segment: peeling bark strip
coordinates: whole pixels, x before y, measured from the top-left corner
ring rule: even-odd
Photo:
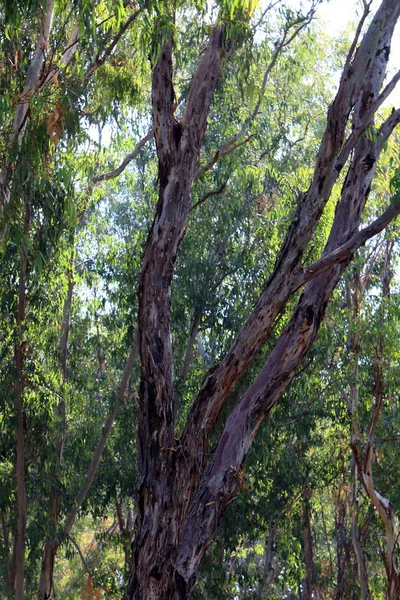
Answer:
[[[326,128],[319,150],[311,184],[299,204],[274,269],[253,311],[224,359],[209,372],[189,415],[187,425],[179,443],[175,438],[175,409],[171,331],[171,291],[174,263],[184,234],[190,206],[190,193],[196,175],[210,104],[220,75],[222,55],[233,46],[225,40],[223,27],[213,27],[206,50],[193,78],[183,119],[180,123],[174,118],[174,91],[172,77],[172,34],[163,44],[152,78],[153,128],[159,163],[159,198],[154,221],[146,244],[139,286],[139,317],[141,372],[141,386],[138,410],[139,424],[138,447],[139,453],[138,516],[133,550],[134,560],[126,598],[130,600],[188,599],[195,582],[200,563],[228,504],[239,493],[243,464],[260,424],[292,380],[304,356],[315,340],[330,297],[357,247],[388,223],[400,210],[398,200],[371,227],[357,233],[383,143],[399,121],[400,113],[383,125],[376,143],[362,135],[366,127],[372,124],[386,70],[393,28],[400,14],[400,3],[396,0],[384,0],[356,51],[360,28],[350,51],[335,100],[328,111]],[[218,415],[240,378],[247,372],[257,351],[267,340],[275,321],[296,289],[307,283],[289,322],[260,372],[229,416],[214,454],[207,465],[207,444]],[[337,166],[338,157],[346,161],[352,154],[331,232],[322,258],[304,271],[301,262],[343,164]],[[351,115],[355,135],[345,139]],[[369,11],[366,3],[363,20]]]

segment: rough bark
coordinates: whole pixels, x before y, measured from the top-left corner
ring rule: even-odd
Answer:
[[[219,78],[222,57],[231,51],[223,27],[213,27],[207,47],[195,73],[181,123],[174,118],[174,92],[172,80],[172,34],[163,45],[159,59],[153,70],[153,124],[159,164],[159,199],[155,218],[146,245],[139,285],[139,318],[141,369],[141,379],[139,409],[139,454],[138,517],[134,550],[134,567],[126,598],[172,598],[176,588],[174,580],[174,559],[180,535],[180,503],[177,498],[175,478],[177,449],[174,436],[175,414],[175,403],[173,383],[173,360],[171,336],[171,311],[170,302],[173,267],[180,243],[183,238],[190,207],[190,192],[198,168],[199,154],[206,128],[211,101]]]
[[[314,342],[329,299],[345,268],[350,261],[349,257],[341,263],[333,266],[307,284],[291,320],[272,351],[265,366],[246,392],[226,423],[215,453],[198,487],[188,512],[177,560],[177,569],[187,585],[187,590],[191,589],[202,556],[228,503],[237,495],[240,485],[240,475],[243,463],[260,423],[289,384],[306,352]],[[375,144],[364,137],[357,142],[350,167],[343,186],[341,198],[325,251],[328,255],[352,237],[359,226],[362,212],[369,193],[376,163],[382,148],[382,141]],[[371,102],[378,96],[383,77],[382,55],[386,55],[393,27],[392,15],[384,2],[385,28],[377,36],[376,25],[380,19],[374,20],[374,39],[379,38],[378,48],[374,45],[376,62],[371,61],[360,99],[356,101],[354,120],[356,126]],[[397,4],[397,15],[400,10]],[[317,173],[320,165],[318,160]]]
[[[141,373],[138,438],[139,453],[138,516],[134,546],[134,561],[126,599],[188,598],[195,582],[201,558],[211,541],[227,506],[238,493],[243,480],[243,464],[260,424],[292,380],[306,352],[314,343],[330,297],[355,251],[354,241],[383,143],[399,120],[387,122],[376,143],[368,139],[361,132],[374,121],[371,106],[376,106],[385,73],[394,25],[400,13],[400,4],[395,0],[384,0],[359,46],[353,45],[334,101],[328,112],[327,125],[318,153],[315,171],[309,189],[299,200],[295,216],[274,269],[253,311],[224,359],[209,372],[195,401],[181,440],[175,440],[175,409],[170,301],[174,262],[184,233],[190,205],[190,190],[198,168],[198,157],[204,134],[209,106],[219,77],[224,41],[223,29],[213,28],[207,48],[194,76],[182,121],[178,123],[174,116],[174,94],[172,78],[172,37],[165,41],[152,74],[154,132],[159,163],[159,198],[155,218],[146,244],[139,286],[139,316]],[[276,319],[295,290],[309,278],[289,323],[273,349],[264,367],[243,395],[227,420],[215,452],[207,464],[207,443],[215,422],[231,392],[249,368],[258,349],[266,342]],[[340,171],[352,150],[352,157],[324,255],[329,259],[308,276],[300,263]],[[352,112],[355,135],[346,143],[345,134]]]
[[[394,25],[399,14],[399,4],[393,0],[389,0],[382,4],[358,49],[349,59],[343,73],[336,97],[328,112],[326,129],[319,150],[312,182],[308,190],[299,202],[292,224],[289,230],[273,272],[252,312],[224,359],[210,371],[204,381],[190,415],[184,438],[186,453],[197,457],[204,456],[208,437],[217,418],[231,391],[250,366],[258,349],[266,342],[277,317],[293,292],[294,282],[298,277],[302,258],[339,174],[350,152],[350,147],[346,152],[347,156],[340,157],[343,162],[338,164],[337,159],[341,154],[350,113],[356,103],[363,116],[379,93],[380,89],[369,98],[365,92],[369,83],[376,78],[376,82],[381,85],[382,79],[377,73],[386,71],[387,54]],[[353,125],[357,128],[363,120],[358,115]],[[363,122],[365,128],[371,121],[371,114],[368,122]],[[200,430],[203,436],[197,435]]]

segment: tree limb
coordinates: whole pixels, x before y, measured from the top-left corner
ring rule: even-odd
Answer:
[[[384,50],[390,43],[394,25],[400,13],[400,5],[394,0],[388,0],[383,2],[350,64],[351,76],[342,78],[335,100],[328,111],[327,126],[321,143],[311,184],[308,190],[300,200],[291,226],[288,231],[272,274],[267,282],[261,295],[248,319],[238,334],[232,346],[222,361],[211,369],[204,380],[200,391],[190,412],[183,438],[185,444],[192,447],[185,450],[198,458],[206,449],[206,441],[224,403],[239,380],[249,367],[257,351],[267,340],[274,323],[292,293],[292,285],[299,277],[301,260],[337,178],[336,162],[342,148],[349,115],[353,107],[368,86],[380,87],[386,69],[387,57]],[[361,121],[370,106],[364,106],[362,111],[358,110],[357,116],[361,114]],[[383,139],[379,136],[377,149],[373,153],[379,153]],[[397,120],[396,115],[386,127],[387,132]],[[199,435],[199,430],[203,435],[203,441]],[[377,97],[379,93],[374,92],[373,97]],[[370,62],[370,55],[375,58]],[[360,126],[357,120],[355,127]]]
[[[132,13],[124,23],[122,23],[118,31],[108,46],[104,50],[101,57],[98,55],[95,60],[85,73],[83,77],[83,82],[86,83],[97,69],[103,65],[110,56],[112,52],[115,48],[117,44],[130,26],[142,12],[144,8],[140,8]]]
[[[285,27],[282,39],[276,45],[270,61],[265,71],[261,88],[257,102],[251,114],[245,119],[240,130],[222,145],[215,153],[212,159],[205,165],[199,169],[196,175],[196,179],[200,178],[207,172],[223,157],[229,155],[242,145],[249,141],[253,135],[249,136],[241,143],[237,143],[246,133],[259,114],[262,102],[265,92],[270,74],[280,54],[284,48],[290,44],[293,40],[311,21],[315,12],[316,4],[314,3],[306,16],[297,19]],[[291,27],[299,25],[292,34],[288,37]]]
[[[154,132],[152,127],[148,132],[137,144],[132,152],[127,155],[118,167],[108,172],[101,174],[97,176],[93,177],[92,181],[95,185],[103,181],[107,181],[117,177],[123,172],[130,162],[138,156],[145,145],[149,141],[154,137]]]
[[[96,474],[101,457],[109,434],[112,428],[120,404],[126,393],[128,383],[136,357],[138,346],[137,335],[131,348],[130,353],[121,376],[119,384],[115,394],[115,399],[110,412],[105,421],[103,428],[90,464],[86,474],[84,483],[77,495],[72,508],[67,517],[64,523],[63,530],[66,534],[69,534],[75,521],[77,515],[88,492]]]

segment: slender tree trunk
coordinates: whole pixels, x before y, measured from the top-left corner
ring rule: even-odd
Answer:
[[[265,545],[263,569],[261,580],[257,593],[257,598],[260,600],[265,597],[272,583],[274,576],[274,569],[273,565],[274,553],[274,547],[277,528],[275,520],[271,518],[269,522],[268,533]]]
[[[347,600],[348,587],[346,584],[350,571],[351,545],[348,539],[347,532],[347,525],[346,521],[348,504],[347,499],[346,473],[344,457],[342,453],[340,457],[341,463],[341,479],[339,483],[335,509],[335,522],[336,544],[337,566],[336,589],[335,600]]]
[[[359,372],[360,334],[358,324],[360,308],[364,288],[366,287],[362,285],[360,274],[356,273],[353,278],[353,287],[351,290],[347,281],[347,299],[348,305],[351,310],[351,317],[348,346],[352,364],[352,381],[350,393],[351,435],[351,443],[352,445],[360,442],[360,431],[356,417],[359,404]],[[370,600],[370,596],[364,552],[360,540],[360,533],[358,523],[359,506],[358,501],[358,496],[357,473],[355,461],[353,456],[352,462],[350,479],[351,498],[352,539],[356,560],[362,600]]]
[[[366,565],[365,555],[363,549],[360,538],[360,529],[358,523],[359,510],[357,497],[358,491],[356,479],[355,464],[353,464],[351,474],[352,480],[351,484],[352,500],[352,540],[355,553],[362,600],[370,600],[371,598],[368,581],[368,573]]]
[[[61,466],[64,443],[65,427],[65,403],[64,394],[66,389],[67,377],[67,362],[68,344],[74,285],[74,261],[72,256],[70,262],[70,267],[68,273],[68,279],[67,296],[63,307],[63,311],[61,331],[59,341],[59,363],[63,381],[62,388],[61,398],[54,410],[55,421],[57,425],[57,431],[54,441],[54,469],[50,491],[50,534],[46,540],[43,554],[39,585],[39,600],[48,600],[51,596],[53,592],[53,577],[55,557],[60,544],[57,538],[57,530],[59,526],[59,516],[60,506],[59,489],[57,482],[61,474]],[[73,246],[73,255],[75,251]]]
[[[4,554],[5,558],[4,561],[5,581],[5,585],[8,589],[11,594],[12,586],[11,572],[10,561],[10,537],[5,515],[3,511],[0,514],[1,526],[3,538]]]
[[[86,497],[95,477],[108,437],[116,417],[121,402],[125,396],[133,366],[137,352],[137,336],[133,343],[116,391],[113,405],[104,423],[103,428],[90,464],[85,475],[84,482],[77,495],[72,507],[58,533],[54,537],[46,542],[42,564],[41,578],[40,579],[38,600],[46,600],[51,597],[52,589],[52,581],[54,565],[54,561],[57,551],[61,544],[61,536],[70,534],[81,506]]]
[[[26,522],[26,499],[25,476],[25,429],[27,425],[27,417],[23,407],[24,375],[23,377],[26,344],[23,333],[26,310],[26,292],[28,261],[26,249],[20,249],[19,291],[18,310],[16,318],[16,343],[14,351],[15,372],[16,376],[14,384],[14,407],[16,419],[16,468],[17,490],[17,523],[14,544],[14,562],[13,571],[15,575],[14,581],[15,595],[15,600],[24,600],[25,568],[25,544]],[[28,237],[30,222],[30,208],[26,202],[24,222],[24,235]]]
[[[181,376],[182,381],[185,382],[188,376],[193,352],[193,346],[194,346],[199,327],[201,318],[200,316],[196,316],[194,320],[191,329],[187,347],[185,355],[184,362],[182,369]]]
[[[306,574],[303,586],[303,600],[312,600],[313,596],[313,586],[312,582],[313,566],[313,546],[311,524],[311,513],[310,502],[311,490],[307,489],[303,491],[303,531],[304,553],[304,558],[306,570]]]
[[[383,555],[387,579],[386,600],[397,600],[400,596],[400,576],[397,566],[396,548],[397,540],[395,518],[392,505],[388,499],[383,497],[374,487],[373,476],[373,450],[376,429],[383,401],[384,385],[384,378],[382,360],[384,337],[380,333],[376,342],[374,366],[374,387],[373,391],[374,403],[368,428],[367,440],[365,441],[361,432],[361,428],[354,410],[352,414],[352,439],[351,446],[359,477],[366,492],[374,508],[382,520],[385,530],[386,545]],[[381,325],[383,330],[385,302],[390,292],[390,262],[394,243],[387,240],[386,246],[384,270],[382,281]],[[365,593],[370,593],[366,588]],[[358,299],[356,305],[358,309]],[[354,296],[358,298],[359,294]]]

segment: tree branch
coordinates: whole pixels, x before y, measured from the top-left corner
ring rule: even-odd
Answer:
[[[101,174],[97,176],[93,177],[92,181],[95,185],[103,181],[107,181],[117,177],[123,172],[130,162],[138,156],[145,145],[149,141],[154,137],[154,132],[152,127],[148,132],[137,144],[132,152],[127,155],[118,167],[108,172]]]
[[[293,290],[296,291],[300,287],[333,265],[346,261],[354,255],[356,251],[362,246],[371,238],[379,233],[388,226],[388,224],[396,218],[400,213],[400,193],[392,197],[390,205],[382,215],[376,219],[368,226],[357,233],[347,242],[335,250],[316,261],[304,269],[302,274]]]
[[[126,393],[128,383],[136,357],[138,346],[138,340],[136,335],[135,340],[131,348],[130,353],[121,376],[119,384],[115,394],[115,399],[111,410],[105,421],[103,428],[90,464],[86,474],[84,483],[78,493],[73,506],[66,519],[62,530],[67,534],[69,534],[75,521],[76,517],[89,490],[96,474],[104,448],[115,419],[120,404]]]
[[[74,537],[69,534],[68,538],[73,545],[76,549],[81,560],[83,566],[90,578],[93,578],[93,575],[87,562],[79,546]]]
[[[227,183],[228,182],[225,182],[218,188],[205,194],[203,197],[190,207],[190,211],[193,211],[208,200],[211,197],[221,194],[225,190]]]
[[[132,13],[124,23],[122,23],[117,33],[112,40],[109,45],[105,48],[101,57],[98,55],[95,60],[85,73],[83,77],[83,82],[86,83],[97,69],[103,65],[109,57],[124,34],[130,26],[137,18],[143,10],[143,8],[140,8],[133,13]]]
[[[222,145],[215,153],[213,157],[207,164],[200,168],[196,175],[196,179],[200,178],[207,172],[223,157],[229,155],[242,145],[249,141],[253,135],[246,138],[246,140],[239,144],[236,142],[244,136],[259,114],[262,102],[265,92],[270,74],[282,50],[290,44],[300,32],[305,27],[310,23],[315,12],[316,4],[313,5],[308,14],[304,17],[297,19],[285,27],[282,39],[276,45],[270,61],[265,71],[261,88],[257,102],[251,114],[245,120],[240,130]],[[291,35],[287,37],[291,27],[299,25]]]
[[[273,272],[253,310],[224,359],[210,370],[203,382],[202,387],[189,414],[188,421],[183,437],[187,455],[193,453],[193,457],[205,456],[208,436],[226,400],[236,384],[250,366],[257,351],[267,340],[274,323],[292,293],[293,286],[301,273],[300,263],[337,178],[336,162],[344,142],[344,137],[350,112],[360,97],[366,99],[365,90],[370,86],[378,87],[378,93],[371,91],[372,99],[378,95],[385,71],[388,57],[385,51],[390,44],[393,29],[400,12],[400,5],[394,0],[385,0],[367,31],[350,65],[351,77],[342,77],[336,97],[328,112],[326,130],[321,143],[310,188],[299,200],[296,213],[287,234]],[[361,115],[361,121],[370,105],[358,109],[357,115]],[[385,128],[389,131],[397,117]],[[383,144],[383,139],[379,136],[378,144]],[[360,188],[355,193],[364,193]],[[379,152],[378,147],[373,154]]]

